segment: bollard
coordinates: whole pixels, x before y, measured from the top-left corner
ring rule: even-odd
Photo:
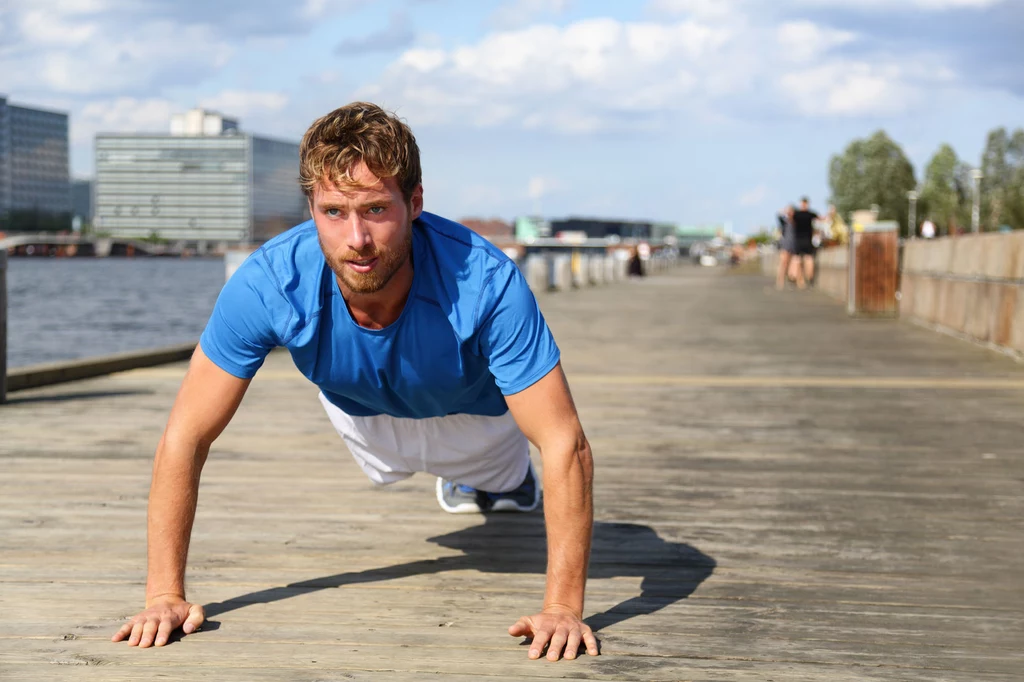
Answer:
[[[589,256],[583,254],[574,250],[572,258],[572,286],[575,288],[585,288],[589,283],[589,276],[588,272],[589,264]]]
[[[551,260],[552,276],[550,281],[552,290],[567,291],[573,287],[573,275],[570,255],[565,254],[557,254]]]
[[[524,259],[522,267],[524,268],[527,282],[531,290],[535,293],[543,292],[548,289],[548,275],[547,262],[543,256],[536,254],[531,254]]]
[[[7,379],[7,289],[6,285],[7,265],[7,254],[6,249],[0,247],[0,404],[6,403]]]
[[[240,248],[225,251],[224,257],[225,271],[225,281],[227,281],[248,257],[253,253],[254,249]]]

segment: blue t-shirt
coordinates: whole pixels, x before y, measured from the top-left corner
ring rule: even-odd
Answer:
[[[530,289],[515,263],[493,245],[463,226],[425,212],[413,224],[413,282],[401,316],[385,329],[373,330],[356,325],[320,248],[314,221],[308,221],[268,241],[240,266],[223,288],[200,342],[205,355],[222,369],[239,378],[253,378],[271,348],[286,346],[300,372],[321,388],[326,398],[351,416],[385,415],[409,418],[426,418],[458,413],[497,416],[508,411],[504,396],[520,392],[547,374],[559,361],[559,351]]]

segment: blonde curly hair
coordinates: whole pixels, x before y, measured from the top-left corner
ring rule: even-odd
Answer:
[[[406,202],[410,201],[413,193],[422,180],[419,149],[411,129],[394,114],[372,103],[356,102],[337,109],[315,121],[304,135],[300,147],[300,184],[307,197],[311,197],[317,186],[327,181],[341,189],[361,186],[351,176],[352,170],[361,160],[376,177],[383,179],[395,177]]]

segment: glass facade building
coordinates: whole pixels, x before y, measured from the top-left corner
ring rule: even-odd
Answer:
[[[84,179],[72,180],[71,192],[72,194],[72,212],[73,220],[77,219],[81,225],[91,225],[92,219],[92,181]]]
[[[298,184],[299,145],[245,134],[230,126],[218,134],[208,134],[208,129],[197,134],[145,135],[100,134],[95,138],[96,172],[94,190],[93,223],[96,231],[114,236],[193,242],[208,241],[236,243],[263,241],[307,219],[305,198]]]
[[[0,96],[0,231],[63,231],[71,228],[71,184],[70,180],[68,114],[12,105]]]

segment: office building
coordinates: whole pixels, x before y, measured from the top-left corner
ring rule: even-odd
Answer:
[[[173,117],[170,134],[100,134],[95,138],[96,168],[93,214],[94,229],[114,236],[163,239],[171,241],[244,243],[261,242],[307,219],[306,200],[298,184],[299,145],[242,132],[237,121],[206,110],[194,110]]]
[[[0,97],[0,231],[48,232],[68,230],[71,226],[71,195],[70,184],[68,114],[9,104],[5,97]]]
[[[87,179],[77,179],[72,181],[71,187],[72,207],[72,226],[74,230],[80,230],[92,225],[92,190],[93,184],[91,180]]]

